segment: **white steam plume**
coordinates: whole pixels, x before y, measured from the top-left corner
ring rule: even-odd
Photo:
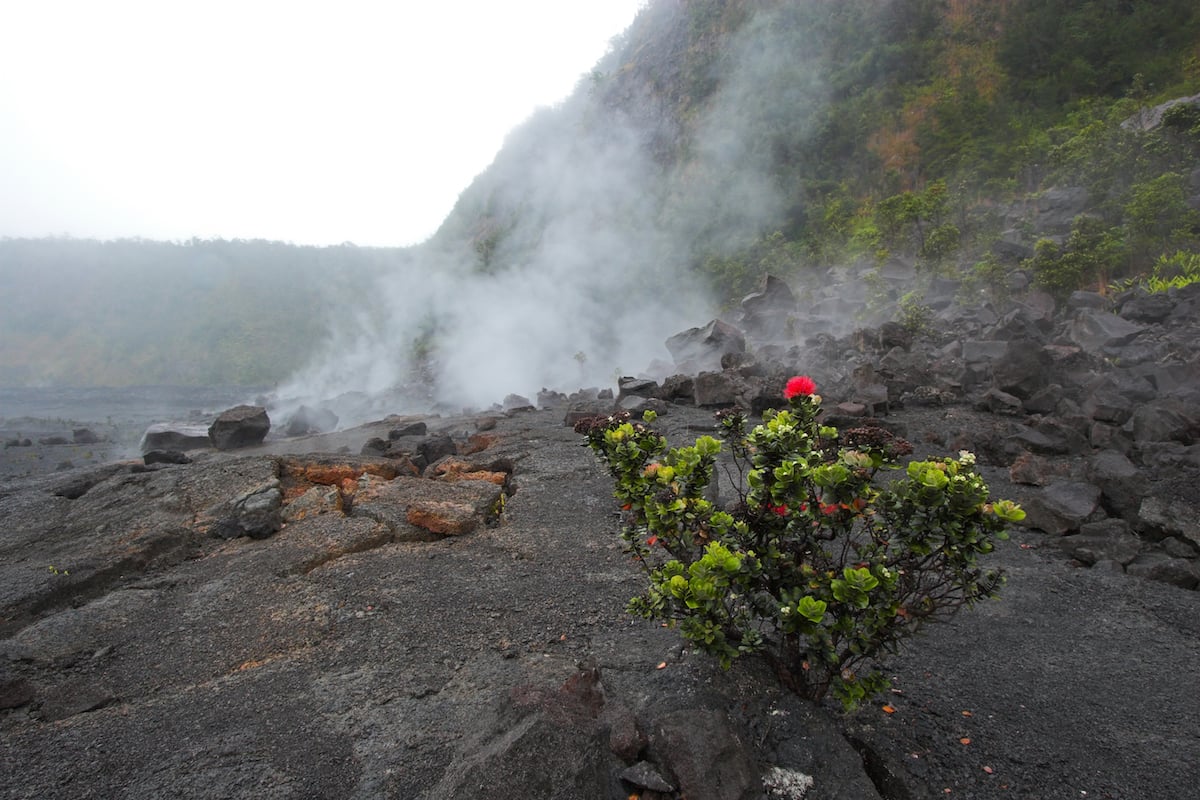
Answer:
[[[770,20],[748,22],[739,40],[729,43],[722,81],[702,118],[692,126],[685,158],[662,158],[662,132],[682,130],[675,108],[643,87],[631,86],[619,111],[584,87],[561,106],[539,112],[511,136],[494,164],[468,189],[438,235],[382,281],[374,297],[360,301],[358,311],[342,313],[328,349],[280,389],[281,404],[325,404],[348,392],[357,393],[358,408],[341,419],[344,426],[378,415],[443,407],[485,407],[514,392],[531,398],[543,387],[568,392],[584,386],[612,386],[616,375],[644,373],[655,359],[669,359],[663,343],[668,336],[712,318],[714,306],[690,268],[698,236],[714,247],[728,241],[733,248],[779,224],[784,208],[759,137],[766,123],[811,113],[822,100],[819,84],[797,73],[796,37],[776,35]],[[432,394],[426,397],[414,389],[414,341],[432,345]],[[763,82],[791,82],[784,109],[761,105]],[[618,67],[622,59],[612,55],[606,63]]]

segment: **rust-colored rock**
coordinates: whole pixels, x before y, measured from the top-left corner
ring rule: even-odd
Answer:
[[[282,516],[284,522],[289,523],[298,521],[308,516],[342,511],[342,501],[341,494],[334,487],[320,486],[312,486],[292,498],[285,494]],[[295,486],[293,490],[300,488]]]
[[[356,480],[363,474],[372,474],[389,481],[400,474],[399,465],[393,461],[382,459],[319,457],[310,460],[285,459],[280,463],[283,476],[297,482],[330,486],[340,484],[347,479]]]
[[[476,433],[469,436],[467,442],[460,448],[462,455],[469,455],[481,452],[495,446],[500,440],[500,436],[496,434],[480,433]]]
[[[446,459],[432,466],[427,473],[427,477],[448,481],[479,480],[503,486],[507,483],[508,473],[503,471],[480,469],[478,465],[455,459]]]
[[[365,476],[372,476],[378,480],[389,481],[401,474],[416,475],[415,467],[409,462],[379,458],[361,458],[338,456],[315,456],[308,458],[281,458],[279,471],[284,503],[291,504],[303,497],[315,486],[335,487],[340,497],[354,495],[360,487],[360,481]],[[340,498],[336,510],[342,510]]]
[[[1059,478],[1069,475],[1069,469],[1062,465],[1057,465],[1025,451],[1017,457],[1009,468],[1009,477],[1014,483],[1035,486],[1044,486]]]
[[[448,501],[437,501],[423,500],[415,502],[409,506],[406,517],[409,523],[438,534],[451,536],[469,533],[477,527],[479,519],[474,508],[466,504]]]

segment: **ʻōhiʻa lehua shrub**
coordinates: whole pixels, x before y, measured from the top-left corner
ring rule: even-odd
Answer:
[[[639,422],[622,413],[583,421],[576,427],[615,478],[615,495],[624,512],[622,541],[649,577],[646,591],[629,603],[631,613],[672,623],[698,648],[716,656],[724,667],[743,654],[764,653],[786,686],[817,701],[831,691],[848,708],[890,686],[874,659],[895,649],[924,624],[996,594],[1003,578],[997,571],[981,569],[978,562],[1025,512],[1007,500],[992,500],[971,454],[899,464],[912,447],[881,428],[867,427],[839,431],[818,422],[821,400],[811,379],[799,375],[786,383],[786,408],[764,414],[762,423],[747,431],[746,415],[736,409],[718,414],[723,441],[703,435],[692,445],[672,449],[654,428],[652,412]],[[718,455],[725,446],[738,497],[726,510],[707,498]],[[898,470],[900,477],[884,485],[881,470]]]

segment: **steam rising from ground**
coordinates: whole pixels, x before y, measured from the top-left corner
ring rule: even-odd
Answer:
[[[312,404],[352,391],[414,406],[486,407],[513,393],[532,398],[542,388],[569,392],[585,386],[612,386],[619,375],[642,373],[654,359],[666,359],[665,338],[712,315],[705,293],[683,281],[678,257],[655,229],[653,213],[662,190],[654,173],[661,171],[643,155],[635,131],[607,126],[603,133],[575,135],[566,108],[543,112],[510,140],[507,151],[472,191],[484,197],[482,210],[461,207],[467,235],[441,237],[415,250],[411,260],[380,281],[377,296],[352,315],[342,316],[326,354],[280,390],[281,401],[294,396]],[[367,416],[386,410],[368,402]],[[392,413],[415,409],[391,407]]]
[[[542,388],[568,392],[585,386],[613,386],[617,376],[644,373],[655,359],[670,361],[663,341],[672,334],[712,319],[715,307],[691,269],[698,239],[712,252],[741,245],[780,224],[783,205],[768,170],[770,159],[754,136],[775,118],[802,125],[821,98],[813,77],[796,75],[795,40],[773,36],[768,20],[746,25],[743,43],[729,43],[730,64],[722,65],[722,82],[699,122],[683,126],[674,107],[641,83],[622,86],[620,103],[603,98],[629,53],[612,52],[599,67],[595,85],[584,84],[563,106],[541,111],[510,136],[495,163],[466,191],[440,232],[381,282],[376,295],[336,314],[333,335],[324,353],[279,390],[279,407],[325,403],[354,392],[355,404],[332,403],[346,426],[381,414],[440,408],[487,407],[513,392],[532,398]],[[790,81],[784,108],[762,106],[763,82]],[[688,141],[664,159],[661,145],[664,134]]]

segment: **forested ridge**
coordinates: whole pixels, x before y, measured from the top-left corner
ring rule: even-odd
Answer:
[[[617,299],[640,290],[664,303],[682,281],[705,286],[718,305],[735,301],[770,271],[798,285],[850,265],[862,281],[891,260],[914,266],[922,281],[955,279],[973,296],[1005,293],[1015,272],[1057,295],[1082,287],[1110,291],[1138,282],[1159,289],[1200,277],[1200,34],[1200,8],[1189,0],[843,0],[651,0],[566,102],[538,112],[513,133],[491,167],[474,180],[431,242],[405,250],[300,247],[261,241],[93,242],[65,239],[0,241],[0,384],[273,383],[305,363],[338,315],[376,313],[371,281],[405,263],[468,276],[523,271],[558,282],[566,272],[583,273]],[[1038,208],[1064,192],[1073,199],[1072,217],[1057,229],[1039,228]]]
[[[1200,8],[1185,0],[1138,2],[1104,0],[854,0],[839,3],[694,0],[682,3],[650,3],[583,88],[594,108],[578,116],[585,126],[628,116],[640,121],[662,179],[656,224],[679,232],[689,267],[729,300],[749,290],[767,269],[799,277],[808,269],[857,260],[916,259],[927,272],[997,285],[1011,269],[1028,266],[1045,286],[1057,291],[1146,275],[1164,258],[1194,271],[1200,221],[1200,104],[1180,102],[1147,131],[1128,121],[1158,104],[1200,94]],[[998,260],[994,245],[1021,210],[1054,186],[1086,190],[1086,212],[1070,235],[1048,239],[1028,264]],[[474,230],[481,254],[493,255],[521,212],[495,205],[512,190],[487,186],[487,174],[463,196],[455,236]],[[724,225],[738,208],[698,204],[695,198],[721,196],[748,170],[766,175],[777,197],[773,211],[739,225]],[[712,128],[737,131],[721,142]]]

